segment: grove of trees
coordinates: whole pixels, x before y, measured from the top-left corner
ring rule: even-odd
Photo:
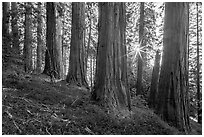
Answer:
[[[134,110],[134,100],[139,98],[145,100],[150,108],[165,121],[179,129],[187,133],[191,130],[189,119],[196,119],[197,123],[202,123],[202,34],[202,2],[169,2],[165,3],[147,2],[74,2],[70,3],[62,2],[2,2],[2,56],[3,70],[6,69],[11,61],[17,59],[21,60],[19,66],[22,66],[24,73],[29,74],[48,75],[50,79],[51,83],[64,80],[69,85],[73,85],[86,88],[90,93],[90,100],[97,104],[101,105],[112,113],[118,113],[122,112],[129,113]]]

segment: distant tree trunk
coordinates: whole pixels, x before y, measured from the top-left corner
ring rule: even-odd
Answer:
[[[199,23],[198,16],[198,11],[199,13],[198,8],[198,2],[196,3],[197,9],[197,111],[198,119],[198,123],[202,123],[202,112],[201,101],[200,86],[200,65],[199,61],[200,63],[199,58],[199,30],[198,21]]]
[[[67,58],[66,55],[67,50],[67,46],[65,46],[64,42],[64,38],[63,37],[65,34],[65,29],[64,31],[65,27],[65,16],[63,16],[62,21],[63,19],[62,24],[62,55],[63,69],[63,79],[66,79],[67,74],[66,65],[67,67],[66,58]]]
[[[140,95],[143,91],[142,81],[143,77],[142,73],[143,71],[143,54],[141,51],[138,55],[138,64],[137,77],[137,81],[136,86],[137,90],[136,95]],[[139,32],[139,41],[141,48],[144,44],[143,41],[144,25],[144,2],[141,2],[140,5],[140,18],[139,23],[140,21]]]
[[[186,86],[187,86],[186,90],[189,92],[189,36],[187,36],[187,51],[186,55],[187,53],[186,57],[187,55],[186,66]],[[189,4],[187,4],[187,13],[188,11],[187,16],[187,23],[186,28],[188,28],[186,32],[186,34],[190,35],[189,34],[189,11],[190,7],[189,9]],[[190,103],[190,101],[187,101],[187,111],[189,111]],[[190,117],[190,113],[187,113],[187,117]],[[189,97],[189,93],[187,93],[186,92],[186,96]]]
[[[65,46],[66,45],[62,46],[62,53],[63,67],[63,79],[66,79],[67,73],[67,55],[68,49],[67,45]]]
[[[92,31],[91,27],[92,29],[92,23],[90,18],[89,20],[90,23],[89,28],[89,34],[87,46],[86,59],[85,57],[86,68],[85,68],[87,72],[88,64],[89,50],[91,42],[91,37]],[[91,17],[87,17],[89,18]]]
[[[42,32],[43,24],[42,20],[43,22],[42,9],[42,3],[40,2],[38,2],[38,13],[37,20],[38,24],[37,29],[37,67],[36,69],[38,73],[41,73],[42,69],[42,53],[43,43],[42,34],[43,36]]]
[[[127,70],[126,68],[127,62],[125,46],[125,7],[124,3],[99,3],[99,41],[97,51],[96,73],[95,78],[95,84],[92,93],[92,99],[100,102],[104,104],[113,110],[123,108],[123,109],[127,108],[128,103],[127,90]]]
[[[18,16],[17,18],[18,14],[17,3],[15,2],[11,2],[12,17],[11,15],[12,19],[11,23],[12,31],[12,43],[15,54],[19,55],[20,53],[20,49],[19,44],[20,44],[19,40],[20,38],[18,29],[18,25],[17,20],[18,22]]]
[[[155,56],[154,68],[153,66],[153,68],[151,81],[150,94],[148,99],[148,103],[149,107],[154,108],[155,108],[157,96],[156,97],[157,93],[159,79],[159,75],[160,61],[160,54],[158,49]]]
[[[88,17],[90,23],[89,28],[89,32],[88,36],[89,34],[88,39],[87,48],[85,62],[85,66],[86,64],[85,68],[86,72],[85,70],[87,76],[88,63],[88,59],[90,55],[90,73],[91,71],[90,76],[90,83],[91,81],[90,85],[92,89],[92,75],[91,77],[92,73],[91,70],[92,72],[92,67],[91,69],[92,65],[92,54],[91,56],[89,51],[90,51],[91,38],[92,30],[91,31],[92,25],[91,20],[89,16]]]
[[[62,19],[60,14],[57,10],[57,8],[55,8],[56,10],[56,48],[55,50],[57,55],[56,58],[56,63],[57,61],[56,66],[56,68],[58,75],[59,78],[63,78],[63,67],[62,52],[62,26],[63,28],[62,24],[63,26],[62,21]]]
[[[90,86],[92,89],[93,85],[93,75],[92,77],[93,73],[93,63],[92,54],[90,57]]]
[[[10,13],[9,15],[10,6],[10,2],[2,2],[3,6],[3,13],[2,28],[2,36],[7,37],[9,34],[9,21]]]
[[[92,55],[92,82],[93,86],[92,86],[93,88],[95,80],[96,66],[96,57],[97,59],[96,55],[94,55],[96,56]]]
[[[3,53],[7,54],[10,49],[9,41],[10,41],[9,26],[9,20],[10,16],[9,12],[10,8],[10,3],[8,2],[2,2],[3,8],[3,13],[2,17],[3,15],[2,24],[2,38],[3,42],[2,40],[3,49],[2,53]]]
[[[85,24],[85,3],[79,3],[73,2],[72,5],[72,20],[71,39],[70,55],[69,62],[69,69],[68,74],[66,80],[68,83],[72,83],[82,86],[88,87],[85,74],[84,55],[84,44]]]
[[[164,44],[164,49],[162,58],[162,62],[159,82],[158,91],[157,105],[156,109],[158,114],[160,114],[162,118],[179,129],[188,132],[190,129],[188,111],[188,90],[186,77],[187,67],[187,53],[188,27],[188,3],[180,3],[176,2],[172,3],[168,2],[165,5],[165,13],[164,32],[164,36],[163,40]]]
[[[31,19],[32,11],[31,4],[32,3],[28,2],[26,3],[25,22],[25,31],[24,46],[24,60],[25,66],[24,64],[25,72],[29,72],[29,74],[32,70],[32,28],[31,30],[32,22],[32,17]]]

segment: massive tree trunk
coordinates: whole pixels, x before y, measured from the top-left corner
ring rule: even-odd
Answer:
[[[47,2],[46,8],[47,12],[46,11],[47,20],[46,39],[46,43],[47,49],[45,57],[45,68],[43,72],[44,73],[49,75],[53,75],[56,78],[62,78],[62,54],[61,45],[62,47],[60,40],[58,41],[56,36],[58,36],[61,34],[56,34],[56,30],[60,29],[59,28],[59,26],[56,27],[56,11],[55,7],[56,5],[52,2]]]
[[[11,23],[12,31],[12,43],[15,54],[19,55],[20,53],[20,49],[19,44],[20,44],[19,40],[20,38],[18,29],[18,25],[17,20],[18,22],[18,16],[17,18],[18,14],[17,3],[15,2],[11,2],[12,17],[11,15],[12,19]]]
[[[85,75],[84,54],[84,49],[85,25],[85,3],[79,3],[73,2],[72,5],[72,20],[71,39],[70,55],[69,62],[69,69],[66,81],[71,84],[71,83],[76,84],[80,86],[83,86],[88,87],[88,86]]]
[[[160,54],[158,50],[157,51],[155,57],[155,61],[152,73],[151,84],[150,90],[150,94],[148,99],[148,103],[149,107],[154,108],[155,108],[157,95],[158,84],[159,80],[158,82],[159,76],[160,60]]]
[[[3,47],[2,53],[8,54],[6,53],[8,53],[10,49],[10,45],[9,43],[10,39],[9,28],[9,20],[10,16],[9,12],[10,8],[10,3],[8,2],[4,2],[2,3],[3,7],[3,13],[2,17],[3,15],[2,24],[2,41],[3,39],[2,43],[2,47]],[[4,55],[3,57],[5,57]]]
[[[54,60],[50,58],[52,57],[53,58],[51,55],[54,44],[55,38],[54,33],[55,35],[55,16],[54,3],[48,2],[46,4],[46,49],[47,47],[45,54],[45,64],[43,72],[45,74],[50,75],[51,71],[52,69],[53,71],[53,65],[51,61],[52,60]]]
[[[188,132],[190,128],[189,126],[188,105],[188,92],[186,76],[187,69],[186,64],[187,66],[187,51],[188,29],[188,3],[165,3],[165,13],[164,32],[164,36],[163,40],[164,44],[164,49],[162,58],[162,62],[159,82],[157,104],[157,113],[161,115],[162,118],[181,130]]]
[[[143,53],[141,52],[139,53],[138,54],[138,65],[137,76],[137,80],[136,87],[137,91],[136,94],[139,95],[143,92],[143,88],[142,84],[143,74],[142,76],[143,72]],[[144,29],[144,2],[141,2],[140,7],[140,21],[139,19],[140,24],[139,29],[139,37],[140,49],[143,45],[144,47],[143,39],[144,35],[143,37]]]
[[[48,51],[48,49],[46,49],[45,54],[45,64],[44,69],[42,73],[45,74],[49,75],[50,69],[50,64],[51,66],[50,61],[50,57]]]
[[[24,63],[25,72],[31,72],[32,70],[32,28],[31,30],[32,22],[32,11],[31,4],[29,1],[27,4],[26,2],[26,6],[25,9],[26,7],[25,18],[25,31],[24,46],[24,61],[25,65]]]
[[[126,93],[127,99],[127,105],[130,112],[131,110],[131,102],[129,88],[128,82],[127,67],[127,55],[126,38],[126,10],[125,6],[126,8],[124,1],[123,3],[119,3],[118,5],[119,9],[119,27],[118,34],[119,32],[118,41],[120,41],[117,46],[121,46],[121,50],[119,47],[119,52],[118,54],[122,56],[121,62],[119,66],[121,69],[121,73],[122,73],[121,76],[122,83],[124,84],[124,88]],[[117,20],[116,23],[118,23]],[[116,42],[117,44],[117,39]],[[120,76],[120,73],[118,73],[119,74]]]
[[[197,111],[198,119],[198,123],[202,123],[202,113],[201,100],[200,85],[200,65],[199,61],[200,63],[199,58],[199,29],[198,22],[199,24],[198,13],[199,15],[198,11],[199,13],[198,8],[198,2],[196,3],[197,11]]]
[[[43,24],[42,20],[43,22],[42,9],[42,3],[38,2],[38,13],[37,20],[38,24],[37,29],[37,67],[36,69],[38,73],[41,73],[42,69],[42,55],[43,43],[42,34],[43,36],[42,32]]]
[[[53,51],[55,44],[55,35],[56,31],[55,26],[56,22],[55,17],[55,7],[53,2],[47,2],[46,5],[46,20],[47,18],[46,23],[47,27],[46,28],[46,46],[47,48],[45,56],[45,67],[43,73],[48,74],[46,75],[51,75],[49,74],[53,72],[55,71],[54,58],[55,54],[54,56],[54,49]],[[57,78],[56,73],[53,73],[55,78],[56,76]]]
[[[127,83],[127,60],[126,56],[125,35],[125,3],[99,3],[99,41],[97,51],[96,73],[95,78],[95,84],[92,93],[92,99],[100,102],[113,110],[122,109],[120,108],[126,109],[129,104],[129,110],[130,108],[129,95]]]

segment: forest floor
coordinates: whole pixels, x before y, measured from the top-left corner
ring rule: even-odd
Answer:
[[[129,117],[120,118],[107,112],[101,107],[90,101],[90,93],[87,89],[71,85],[67,85],[66,81],[60,81],[55,83],[51,83],[49,77],[45,75],[29,74],[23,73],[17,66],[13,65],[12,67],[3,68],[2,77],[3,78],[2,85],[2,134],[5,135],[12,134],[35,135],[50,135],[55,134],[62,135],[66,134],[77,135],[82,135],[86,134],[93,135],[121,135],[119,134],[126,135],[132,134],[139,135],[156,135],[161,134],[165,135],[186,134],[171,126],[170,126],[159,118],[155,113],[147,107],[145,101],[138,97],[133,102],[133,109]],[[193,121],[191,121],[192,130],[190,134],[202,134],[202,126]]]

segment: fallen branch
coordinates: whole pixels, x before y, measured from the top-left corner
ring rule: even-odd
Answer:
[[[86,126],[85,130],[89,133],[93,135],[95,134]]]
[[[50,135],[52,135],[48,130],[46,126],[46,132]]]
[[[5,112],[6,112],[10,119],[14,118],[13,117],[10,112],[9,113],[7,109]]]
[[[75,102],[79,99],[77,95],[77,99],[76,97],[75,101],[72,101],[74,102],[70,105],[73,106]]]
[[[15,126],[20,133],[22,133],[21,129],[17,126],[16,122],[13,120],[13,122]]]

